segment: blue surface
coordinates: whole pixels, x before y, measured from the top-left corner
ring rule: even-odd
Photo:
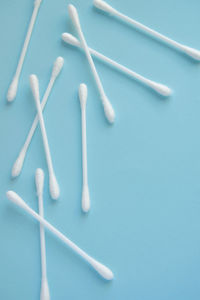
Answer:
[[[0,1],[1,38],[0,57],[1,74],[0,129],[1,152],[0,159],[0,235],[1,239],[0,254],[0,298],[6,300],[16,299],[25,300],[39,299],[40,287],[40,249],[38,224],[21,210],[10,203],[5,196],[7,189],[14,189],[33,209],[38,210],[34,180],[34,174],[37,167],[45,169],[45,215],[48,220],[90,254],[111,268],[116,276],[113,282],[105,282],[81,259],[48,232],[46,236],[48,277],[52,300],[95,300],[198,300],[200,295],[200,132],[200,64],[137,31],[129,26],[93,9],[91,0],[73,1],[78,10],[84,33],[90,46],[153,80],[166,84],[174,90],[173,96],[167,99],[160,97],[137,82],[95,60],[105,90],[116,111],[116,122],[113,127],[106,123],[97,91],[83,53],[61,42],[61,32],[75,33],[68,17],[66,0],[46,1],[42,3],[25,62],[15,102],[10,105],[6,104],[6,93],[15,69],[33,7],[33,0]],[[170,0],[166,1],[152,0],[109,0],[111,5],[139,21],[184,44],[200,50],[199,21],[200,1]],[[28,81],[29,73],[35,73],[39,76],[41,96],[45,91],[51,72],[53,62],[59,54],[65,58],[64,68],[53,90],[44,115],[56,174],[60,185],[61,195],[59,202],[52,201],[49,196],[47,170],[40,131],[36,133],[29,150],[22,174],[17,180],[10,180],[11,169],[36,112]],[[92,205],[89,215],[83,215],[80,210],[82,177],[81,170],[81,131],[80,110],[77,91],[80,82],[88,84],[87,122],[89,183]]]

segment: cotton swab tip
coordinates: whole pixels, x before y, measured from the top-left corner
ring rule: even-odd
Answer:
[[[109,268],[95,260],[91,262],[91,263],[94,268],[104,279],[108,280],[112,280],[114,277],[113,273],[112,272]]]
[[[25,153],[23,152],[21,152],[15,162],[12,169],[12,177],[14,178],[18,176],[21,172],[21,171],[23,164],[25,156]]]
[[[78,14],[76,9],[74,5],[70,4],[68,6],[68,13],[74,25],[75,25],[80,28],[80,26]]]
[[[80,83],[79,90],[79,97],[82,110],[84,107],[85,109],[87,98],[87,88],[86,84],[82,83],[81,85]]]
[[[12,102],[15,98],[17,93],[18,83],[18,79],[16,78],[14,78],[10,85],[8,90],[7,97],[8,102]]]
[[[19,206],[23,208],[27,206],[26,204],[21,198],[18,194],[13,191],[7,191],[6,195],[9,200]]]
[[[38,196],[41,196],[43,192],[44,182],[44,173],[42,169],[40,168],[39,167],[36,171],[35,176],[35,180],[37,192]]]
[[[30,80],[30,84],[32,91],[33,94],[35,99],[39,99],[39,82],[37,76],[35,74],[31,74],[33,75],[30,75],[29,80]]]
[[[79,40],[72,35],[68,33],[63,33],[62,36],[62,40],[65,42],[74,46],[80,46],[80,44]]]
[[[50,300],[50,295],[48,283],[46,277],[44,280],[43,278],[41,285],[40,300]]]
[[[191,57],[196,60],[200,61],[200,51],[190,47],[186,46],[182,46],[182,50],[183,52]]]
[[[111,104],[107,98],[107,97],[104,96],[102,99],[104,110],[105,114],[107,119],[111,124],[114,123],[115,117],[115,113]]]
[[[34,5],[36,6],[40,6],[40,5],[42,1],[43,0],[35,0]]]
[[[62,69],[64,62],[64,61],[63,57],[58,57],[55,62],[53,68],[52,73],[52,77],[56,78],[59,74]]]
[[[171,95],[172,94],[172,90],[168,87],[162,84],[157,83],[153,82],[151,86],[157,93],[161,94],[161,95],[166,97]]]
[[[84,185],[83,187],[82,194],[82,209],[84,213],[85,211],[85,213],[89,211],[90,209],[90,198],[88,185]]]
[[[94,0],[93,5],[97,8],[101,10],[109,13],[112,13],[116,10],[104,1],[100,0]]]
[[[52,199],[56,200],[58,199],[60,195],[60,191],[59,186],[58,184],[55,176],[54,174],[55,173],[51,174],[49,180],[49,184],[50,192]]]

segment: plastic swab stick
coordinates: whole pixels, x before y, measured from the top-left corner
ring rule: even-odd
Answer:
[[[13,166],[12,171],[12,177],[17,177],[21,172],[26,154],[36,129],[39,121],[38,116],[39,115],[36,115],[26,139],[24,144]],[[47,102],[49,96],[54,85],[55,81],[61,70],[63,66],[64,60],[62,57],[58,57],[54,63],[54,64],[50,80],[48,85],[41,103],[41,106],[42,110],[43,110]]]
[[[82,209],[84,212],[88,212],[90,208],[90,199],[88,183],[87,166],[87,149],[86,130],[86,111],[87,91],[87,87],[86,85],[82,83],[79,88],[79,96],[81,109],[82,125],[82,161],[83,177],[82,196]]]
[[[6,194],[8,199],[14,203],[22,208],[31,215],[43,225],[56,236],[66,244],[75,252],[78,254],[90,264],[104,279],[108,280],[112,280],[114,276],[113,275],[112,271],[108,268],[94,259],[81,249],[74,243],[59,231],[43,218],[39,215],[32,209],[21,199],[19,195],[18,195],[13,191],[8,191]]]
[[[68,12],[73,24],[76,29],[78,34],[81,41],[82,46],[84,50],[89,64],[91,69],[100,94],[100,96],[104,109],[104,110],[106,117],[110,123],[113,123],[115,118],[115,114],[111,104],[106,96],[101,82],[99,76],[97,72],[92,58],[90,53],[85,39],[82,31],[78,15],[76,8],[72,5],[68,5]]]
[[[34,8],[30,22],[25,40],[21,54],[19,60],[15,74],[11,83],[8,90],[7,96],[7,100],[10,102],[14,100],[16,96],[18,87],[18,83],[23,65],[25,57],[29,43],[33,29],[36,19],[40,5],[42,0],[35,0],[34,4]]]
[[[146,78],[131,70],[126,67],[107,57],[102,54],[91,48],[89,48],[90,53],[94,56],[95,56],[101,60],[113,66],[118,69],[124,73],[141,82],[163,96],[168,96],[172,93],[171,89],[164,85],[153,81]],[[63,33],[62,36],[63,41],[74,46],[81,48],[81,44],[79,40],[75,37],[72,35],[68,33]]]
[[[55,200],[59,198],[60,193],[58,184],[54,173],[52,161],[47,137],[45,125],[43,117],[42,110],[40,102],[39,89],[39,85],[37,77],[33,74],[34,75],[30,75],[30,84],[35,101],[37,109],[40,125],[43,141],[46,158],[48,167],[49,175],[49,186],[51,197]]]
[[[94,0],[94,6],[101,10],[110,14],[117,17],[147,33],[156,38],[161,40],[167,44],[173,46],[173,47],[178,49],[187,55],[198,61],[200,60],[200,51],[190,47],[184,45],[173,40],[146,26],[123,14],[115,9],[104,1],[100,0]]]
[[[41,270],[42,272],[41,285],[40,300],[50,300],[50,296],[48,282],[47,278],[46,265],[46,256],[45,237],[44,227],[41,223],[40,225],[40,234],[41,254]],[[39,214],[42,218],[44,217],[43,206],[43,195],[44,177],[44,173],[42,169],[38,168],[36,171],[35,178],[36,187],[38,199],[39,207]]]

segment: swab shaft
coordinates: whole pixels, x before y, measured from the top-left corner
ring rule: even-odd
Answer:
[[[40,123],[40,127],[43,141],[47,164],[49,172],[49,186],[50,192],[52,199],[56,200],[59,198],[60,192],[59,188],[54,172],[53,167],[49,145],[45,126],[43,117],[42,110],[40,103],[39,84],[38,80],[36,75],[32,74],[31,76],[30,74],[30,83],[33,95],[37,109]]]
[[[97,57],[103,61],[104,61],[113,66],[117,68],[123,72],[146,84],[147,84],[151,81],[150,80],[135,72],[120,64],[111,59],[100,53],[90,48],[90,50],[91,54]]]
[[[59,188],[54,172],[53,167],[50,150],[49,147],[47,135],[44,121],[40,102],[39,89],[39,83],[36,75],[32,74],[31,76],[30,74],[30,83],[33,95],[37,109],[39,119],[43,142],[46,158],[49,174],[49,184],[50,192],[52,199],[57,200],[59,197],[60,193]]]
[[[28,29],[24,43],[20,56],[16,70],[15,74],[13,78],[9,87],[7,95],[7,99],[9,102],[13,101],[16,96],[18,87],[18,83],[21,72],[23,65],[25,57],[29,43],[33,29],[38,12],[40,5],[42,0],[35,0],[33,13],[32,14]]]
[[[159,39],[172,46],[178,49],[182,52],[194,59],[198,61],[200,61],[200,51],[182,44],[177,42],[154,30],[142,24],[123,14],[115,9],[104,1],[102,0],[94,0],[94,6],[101,10],[102,10],[112,15],[116,16],[125,21],[145,32],[146,32],[151,35],[158,39]]]
[[[26,139],[24,144],[20,151],[18,157],[13,166],[12,172],[12,176],[16,177],[17,176],[19,175],[22,169],[24,160],[26,156],[27,151],[31,142],[39,121],[38,114],[37,114],[33,122]],[[42,111],[44,109],[54,84],[56,78],[52,76],[49,82],[49,83],[42,100],[41,105]],[[18,166],[18,161],[20,158],[21,162],[20,167],[17,167],[17,171],[16,173],[15,167],[17,163]]]
[[[86,56],[87,59],[92,72],[98,89],[100,94],[101,101],[103,105],[104,109],[104,112],[107,119],[111,124],[114,122],[115,118],[115,113],[110,102],[109,101],[105,93],[101,82],[99,76],[97,72],[92,58],[89,50],[84,36],[81,27],[78,15],[76,8],[72,5],[70,4],[68,7],[68,11],[70,16],[79,36],[83,48],[85,52]]]
[[[172,45],[173,46],[177,48],[182,49],[182,45],[174,40],[169,38],[162,34],[148,27],[133,19],[127,16],[120,12],[115,10],[115,14],[113,11],[113,14],[117,16],[127,22],[138,28],[143,31],[144,31],[157,38],[162,40],[167,43]]]
[[[85,39],[83,33],[81,29],[77,31],[82,44],[84,50],[90,66],[92,72],[98,89],[101,97],[103,98],[105,97],[105,93],[100,79],[95,67],[93,60],[90,53]]]
[[[38,119],[38,114],[37,114],[33,122],[32,126],[30,130],[23,146],[13,166],[12,171],[12,176],[15,177],[19,175],[22,169],[24,161],[26,154],[27,151],[33,136],[38,123],[39,117]],[[55,81],[59,74],[62,69],[64,61],[62,57],[57,57],[57,58],[54,63],[50,79],[42,101],[41,104],[42,111],[43,110],[45,106],[51,91],[53,87]]]
[[[107,280],[112,280],[113,278],[113,274],[111,270],[90,256],[64,235],[59,231],[43,218],[39,215],[26,204],[14,191],[8,191],[6,194],[8,199],[14,203],[15,204],[22,208],[26,211],[41,223],[41,224],[47,228],[55,235],[71,248],[78,254],[86,260],[101,276]]]
[[[17,77],[21,76],[20,75],[24,60],[27,50],[28,46],[31,36],[36,19],[40,5],[41,1],[40,3],[34,6],[34,8],[31,19],[29,25],[27,33],[23,47],[18,64],[15,75]]]
[[[39,120],[38,114],[37,114],[32,124],[32,126],[28,134],[27,138],[23,147],[24,148],[25,148],[27,152],[27,150],[31,142],[33,136],[37,127]],[[48,99],[50,93],[54,84],[55,78],[51,78],[41,103],[41,107],[42,111],[43,111]]]
[[[115,61],[109,58],[97,51],[91,48],[89,48],[90,53],[94,56],[103,61],[113,66],[121,71],[126,74],[142,82],[147,85],[151,85],[153,81],[137,73]],[[78,45],[77,43],[77,47],[82,48],[80,43],[80,41]]]
[[[43,139],[44,149],[46,154],[46,158],[49,172],[50,174],[53,173],[53,166],[50,151],[48,142],[48,138],[47,137],[45,125],[43,117],[41,105],[39,99],[35,98],[36,107],[37,107],[38,114],[40,125],[41,130]]]
[[[125,21],[129,23],[135,27],[149,34],[154,37],[163,41],[167,44],[173,46],[173,47],[178,49],[195,60],[200,61],[200,51],[177,42],[154,30],[138,22],[118,11],[104,1],[102,0],[94,0],[94,6],[95,6],[99,9],[104,11],[112,15],[116,16]]]
[[[163,96],[168,96],[171,94],[171,90],[166,86],[164,85],[148,79],[129,69],[107,57],[93,49],[89,48],[90,53],[105,62],[116,68],[135,79],[139,81],[153,89],[155,91]],[[73,35],[66,33],[62,33],[62,38],[65,42],[77,47],[82,48],[80,41],[76,39]]]
[[[41,262],[42,278],[46,278],[47,277],[46,268],[46,253],[45,240],[45,236],[44,227],[40,222],[40,235],[41,253]],[[41,195],[38,196],[39,208],[39,214],[42,218],[44,217],[43,200],[43,196]]]
[[[87,168],[87,149],[86,132],[86,109],[84,108],[82,108],[82,113],[81,111],[82,119],[82,156],[83,172],[83,185],[88,185],[88,181]]]
[[[24,209],[50,231],[67,245],[71,248],[82,257],[87,261],[92,264],[94,259],[90,256],[84,251],[80,248],[73,242],[69,239],[63,234],[58,230],[42,217],[39,215],[32,209],[27,205],[24,208]]]
[[[82,83],[79,87],[79,97],[81,109],[82,135],[82,167],[83,177],[82,196],[82,208],[84,212],[88,212],[90,208],[90,199],[88,183],[87,166],[87,150],[86,131],[86,112],[87,92],[87,87],[86,85]]]

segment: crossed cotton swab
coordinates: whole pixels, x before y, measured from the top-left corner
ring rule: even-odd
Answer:
[[[44,227],[41,223],[40,226],[40,234],[41,254],[41,270],[42,272],[41,285],[40,300],[50,300],[50,296],[48,282],[47,278],[46,263],[46,256],[45,237]],[[43,195],[44,177],[44,173],[42,169],[38,168],[36,171],[35,178],[36,187],[38,199],[39,209],[39,214],[42,218],[44,217],[43,200]]]
[[[170,88],[162,84],[153,81],[146,78],[122,65],[91,48],[89,48],[90,53],[94,56],[95,56],[101,60],[113,66],[124,73],[141,82],[163,96],[168,96],[172,93]],[[68,33],[63,33],[62,36],[63,41],[79,48],[82,48],[80,43],[79,40],[72,35]]]
[[[86,111],[87,91],[87,86],[84,84],[80,84],[79,89],[79,96],[81,109],[82,125],[82,161],[83,177],[82,196],[82,209],[84,212],[88,212],[90,208],[90,200],[88,183],[87,166],[87,149],[86,130]]]
[[[72,4],[68,5],[68,12],[74,26],[78,34],[83,48],[85,53],[92,72],[98,89],[99,91],[101,100],[104,108],[104,112],[106,117],[110,123],[113,123],[115,118],[115,114],[111,104],[108,99],[105,93],[101,82],[99,76],[97,72],[92,58],[90,53],[85,39],[82,31],[78,15],[76,8],[72,5],[70,5]]]
[[[200,51],[190,47],[184,45],[173,40],[146,26],[123,14],[115,9],[104,1],[100,0],[94,0],[93,5],[97,8],[101,10],[119,18],[141,30],[160,40],[161,40],[167,44],[172,46],[177,49],[196,60],[200,61]]]
[[[49,186],[51,197],[55,200],[59,198],[60,193],[58,184],[56,178],[53,168],[53,165],[47,137],[45,125],[43,117],[42,110],[40,102],[39,89],[39,84],[36,75],[32,74],[31,76],[30,74],[30,84],[34,98],[35,101],[38,114],[43,141],[46,158],[48,167],[49,175]]]
[[[20,151],[20,152],[13,166],[12,171],[12,177],[17,177],[21,172],[26,154],[30,144],[33,136],[37,127],[37,125],[39,121],[38,115],[36,115],[26,139],[24,144]],[[62,57],[58,57],[54,63],[54,64],[50,80],[42,100],[41,105],[42,110],[43,110],[47,102],[49,96],[54,85],[55,81],[59,74],[62,69],[64,63],[64,59]]]
[[[112,280],[114,276],[111,270],[90,256],[84,251],[81,249],[74,243],[59,231],[43,218],[39,215],[33,210],[21,199],[19,195],[18,195],[13,191],[8,191],[6,194],[8,199],[14,203],[22,208],[31,215],[37,220],[44,226],[48,229],[56,236],[66,244],[75,252],[78,254],[94,268],[104,279],[108,280]]]
[[[16,96],[18,87],[18,83],[23,65],[25,57],[29,43],[33,29],[36,19],[40,5],[42,1],[43,0],[35,0],[34,4],[34,8],[31,19],[29,25],[27,33],[21,54],[19,60],[16,71],[8,90],[7,96],[7,100],[10,102],[14,100]]]

